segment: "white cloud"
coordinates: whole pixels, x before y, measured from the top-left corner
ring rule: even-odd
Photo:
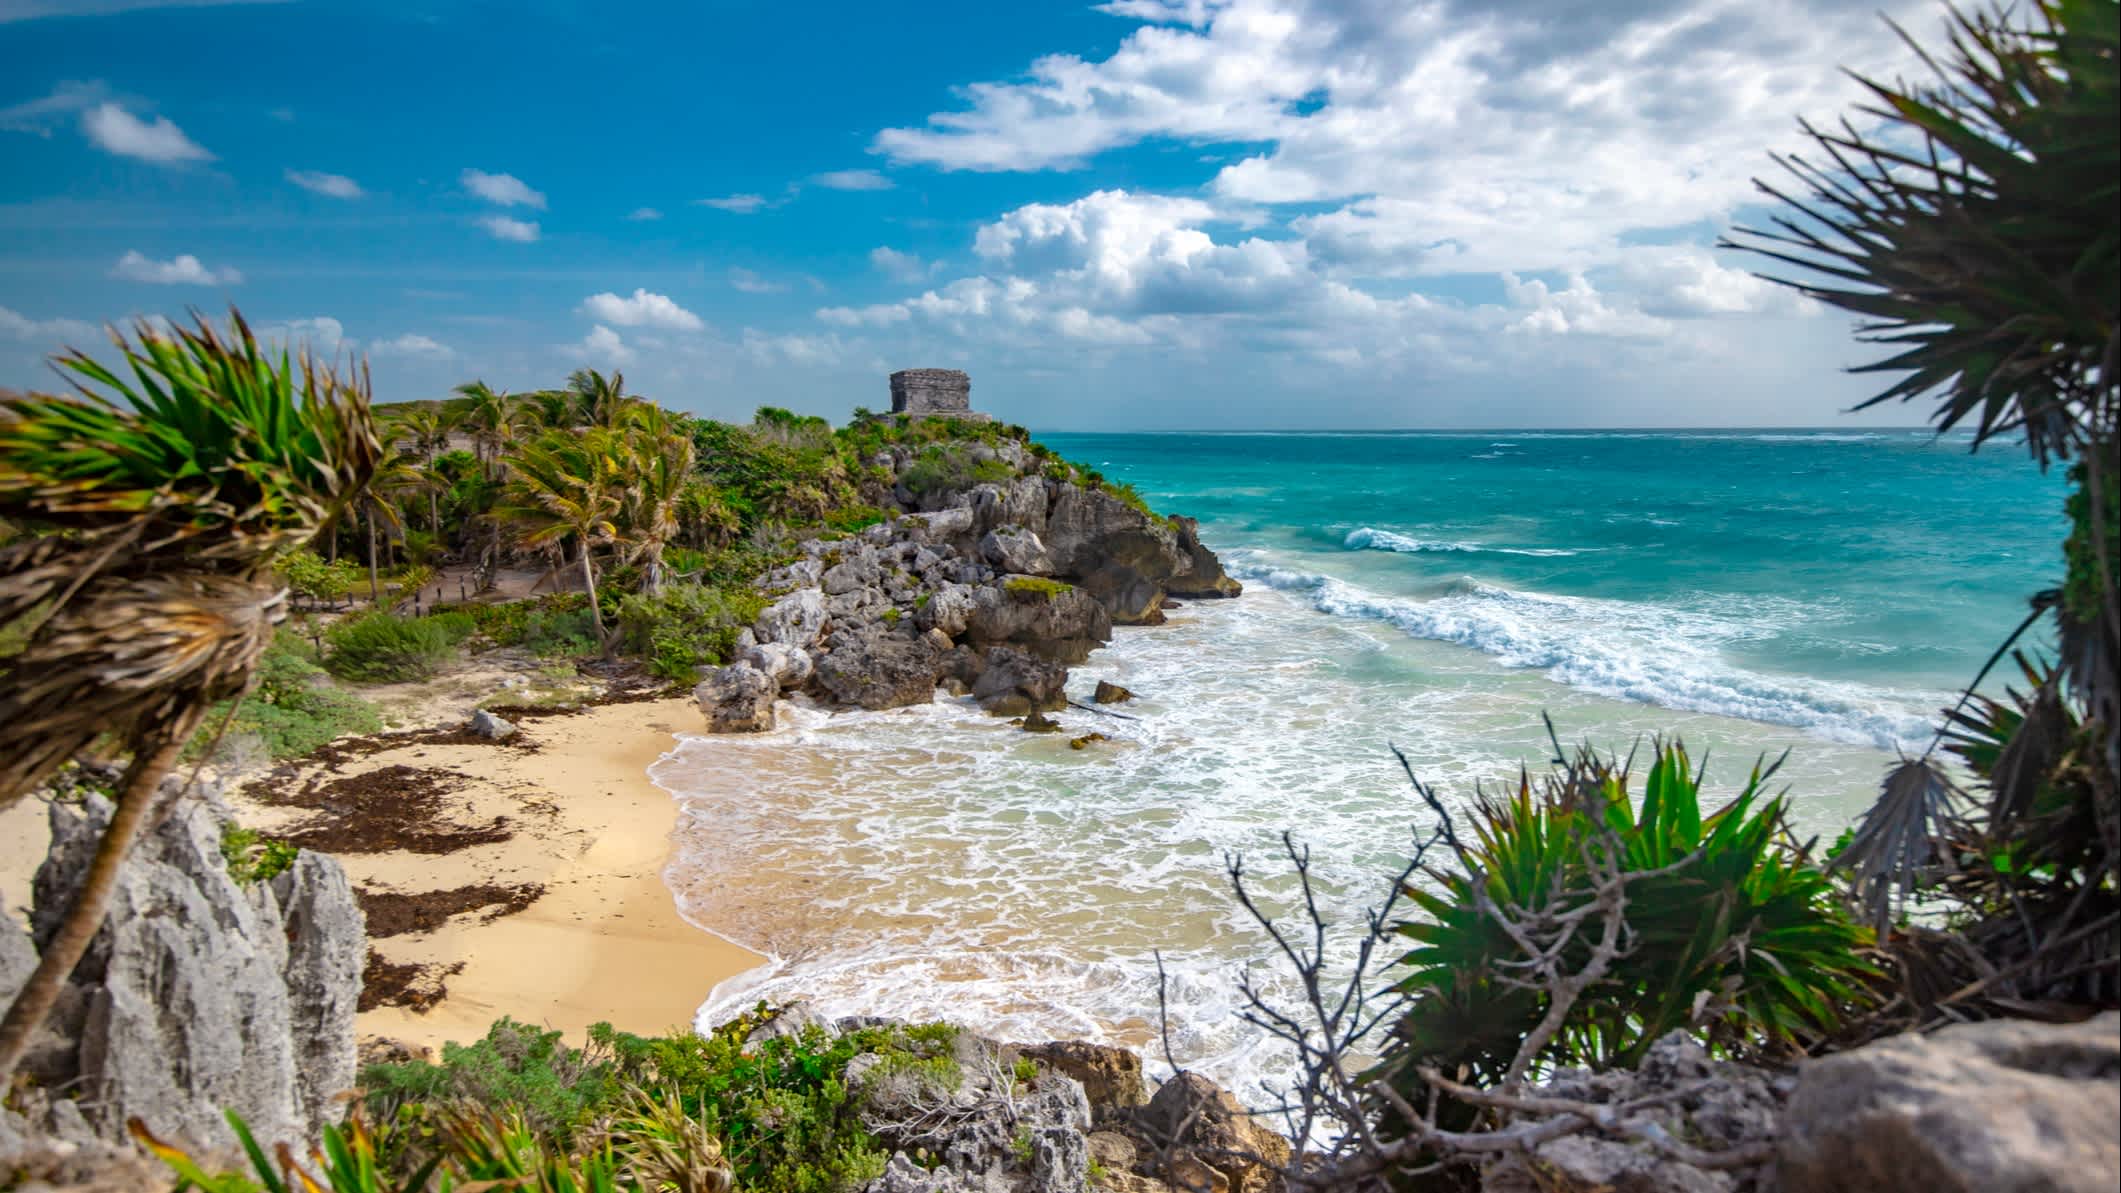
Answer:
[[[261,340],[286,344],[290,347],[307,346],[311,352],[326,357],[335,356],[342,348],[350,351],[357,342],[344,336],[343,326],[338,319],[326,316],[295,319],[261,326],[255,330]]]
[[[305,190],[332,198],[349,200],[363,197],[364,191],[354,180],[346,176],[318,171],[287,169],[284,175],[288,181]]]
[[[451,359],[455,354],[451,348],[427,336],[414,333],[407,333],[389,339],[373,342],[369,350],[371,355],[384,357],[395,356],[419,359],[438,360]]]
[[[34,320],[4,306],[0,306],[0,335],[8,339],[39,344],[85,346],[100,334],[94,325],[78,320],[59,318],[44,320]]]
[[[92,142],[107,152],[161,164],[174,164],[213,160],[215,156],[191,140],[180,128],[165,117],[157,116],[151,122],[141,120],[115,102],[102,102],[85,111],[82,118],[83,131]]]
[[[1671,324],[1599,293],[1580,272],[1569,275],[1567,287],[1556,291],[1540,280],[1523,280],[1507,272],[1504,277],[1506,295],[1514,305],[1527,309],[1525,314],[1510,324],[1508,330],[1518,332],[1654,338],[1670,333]]]
[[[600,322],[625,327],[648,327],[682,331],[701,331],[705,325],[699,317],[664,295],[637,288],[630,298],[607,292],[595,294],[584,300],[579,309],[582,313]]]
[[[931,267],[917,255],[900,251],[886,246],[879,246],[869,252],[868,259],[873,268],[896,281],[909,284],[917,282],[928,276]]]
[[[755,363],[765,366],[788,364],[810,367],[831,366],[839,363],[847,356],[848,346],[835,335],[771,334],[747,327],[742,334],[742,349]]]
[[[100,81],[65,81],[58,84],[46,96],[0,109],[0,130],[30,133],[48,138],[55,124],[65,117],[104,100],[108,94],[108,88]]]
[[[105,15],[137,10],[174,7],[204,7],[243,4],[282,3],[286,0],[0,0],[0,23],[29,20],[50,17],[81,17]]]
[[[607,326],[599,324],[594,326],[580,343],[562,348],[566,355],[595,364],[624,365],[631,363],[636,355],[617,333]]]
[[[533,242],[539,239],[540,231],[538,223],[533,221],[523,221],[500,215],[479,218],[476,223],[496,239],[517,242]]]
[[[546,197],[512,175],[504,173],[490,173],[468,167],[460,175],[460,182],[467,192],[487,202],[505,206],[522,205],[541,210],[547,207]]]
[[[848,169],[817,174],[812,177],[812,182],[829,189],[848,191],[877,191],[893,189],[896,183],[875,169]]]
[[[714,198],[706,198],[694,200],[695,204],[737,214],[753,214],[769,204],[761,194],[743,193]]]
[[[638,222],[655,221],[665,218],[660,210],[651,207],[643,206],[636,209],[626,216],[626,220]]]
[[[154,260],[137,251],[128,251],[117,261],[111,276],[125,280],[155,284],[232,285],[243,281],[242,273],[231,267],[210,270],[195,255],[181,254],[167,261]]]
[[[739,267],[734,267],[729,270],[729,285],[743,293],[760,294],[785,292],[789,287],[785,284],[772,281],[751,270]]]
[[[1682,318],[1759,314],[1782,315],[1813,315],[1820,307],[1789,288],[1771,283],[1747,271],[1722,266],[1705,250],[1691,246],[1629,248],[1617,267],[1616,274],[1623,284],[1641,296],[1643,308],[1651,314]]]

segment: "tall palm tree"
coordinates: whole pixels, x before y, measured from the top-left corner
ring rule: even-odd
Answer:
[[[620,460],[623,445],[612,432],[598,427],[582,433],[551,432],[507,458],[514,476],[494,514],[523,528],[523,542],[536,546],[555,544],[572,537],[577,544],[577,559],[599,643],[608,645],[597,596],[593,549],[599,543],[617,542],[627,483]]]
[[[129,340],[111,333],[131,381],[76,350],[56,359],[80,395],[0,394],[0,515],[29,534],[0,550],[0,626],[26,632],[25,646],[0,663],[0,809],[16,802],[99,736],[110,733],[131,756],[115,794],[116,808],[63,921],[0,1023],[0,1088],[4,1086],[101,923],[123,859],[155,808],[161,783],[213,703],[242,694],[286,607],[286,592],[270,570],[278,555],[307,543],[364,491],[380,453],[364,368],[343,374],[302,352],[269,356],[233,309],[226,332],[199,315],[193,328],[167,333],[143,321]]]
[[[577,369],[568,379],[567,390],[575,399],[577,416],[582,424],[610,428],[617,428],[641,400],[625,394],[623,372],[614,371],[608,378],[595,369]]]
[[[366,535],[366,561],[369,574],[372,606],[380,603],[379,531],[387,533],[402,530],[404,523],[396,499],[420,489],[423,479],[417,458],[412,452],[402,451],[387,451],[375,467],[370,482],[354,500],[353,507],[360,516]]]
[[[395,447],[410,475],[401,478],[401,488],[423,493],[427,497],[429,529],[440,535],[439,492],[447,486],[436,487],[427,483],[425,474],[432,473],[437,456],[448,449],[454,419],[444,410],[430,406],[415,406],[400,413],[384,425],[385,444]]]
[[[504,391],[496,391],[480,379],[457,386],[453,392],[459,396],[452,404],[456,425],[471,434],[476,459],[483,465],[489,480],[500,480],[502,457],[513,444],[524,415],[517,402]]]
[[[664,548],[682,531],[681,507],[694,462],[694,443],[665,409],[653,403],[641,403],[629,412],[625,443],[628,478],[623,505],[625,534],[633,558],[643,566],[642,591],[653,596],[662,589]]]

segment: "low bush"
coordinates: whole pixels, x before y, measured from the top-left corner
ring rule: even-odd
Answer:
[[[1699,781],[1682,746],[1659,743],[1636,804],[1626,768],[1585,750],[1570,768],[1537,787],[1528,777],[1503,798],[1481,798],[1451,873],[1425,868],[1434,885],[1407,892],[1424,915],[1396,929],[1413,946],[1399,961],[1409,971],[1398,987],[1412,1002],[1394,1031],[1398,1077],[1419,1106],[1428,1097],[1412,1070],[1423,1065],[1481,1086],[1498,1083],[1517,1065],[1535,1075],[1556,1066],[1632,1067],[1653,1041],[1673,1030],[1697,1031],[1719,1055],[1771,1054],[1831,1032],[1845,1012],[1868,998],[1870,932],[1854,922],[1829,878],[1785,828],[1785,800],[1762,793],[1772,769],[1756,767],[1748,783],[1720,810],[1702,814]],[[1541,1040],[1534,1033],[1558,1006],[1559,1028]],[[1563,978],[1588,981],[1571,996]]]
[[[1001,483],[1012,479],[1015,474],[1006,463],[994,458],[976,458],[971,452],[955,446],[930,445],[900,474],[899,481],[916,497],[933,493],[963,490],[982,483]]]
[[[1012,595],[1035,600],[1049,600],[1071,590],[1073,586],[1065,582],[1045,578],[1028,576],[1012,576],[1003,583],[1004,590]]]
[[[255,830],[242,827],[231,821],[223,826],[220,843],[220,849],[230,876],[240,885],[249,885],[275,877],[292,865],[300,851],[298,847],[281,840],[264,836]]]
[[[631,595],[621,603],[618,614],[622,648],[646,660],[654,674],[673,681],[691,681],[698,667],[725,663],[731,658],[739,632],[755,620],[765,603],[762,597],[745,587],[718,588],[695,584],[671,585],[655,596]]]
[[[335,676],[361,683],[389,683],[431,678],[455,653],[456,646],[476,623],[448,615],[413,618],[378,612],[336,623],[324,633],[328,648],[323,665]]]
[[[364,570],[350,560],[342,559],[328,562],[312,550],[305,548],[285,553],[274,565],[274,572],[296,598],[313,603],[336,603],[345,599],[349,592],[366,578]]]
[[[233,721],[227,721],[228,738],[254,738],[267,757],[273,760],[301,757],[342,736],[373,733],[382,729],[381,719],[373,705],[338,686],[311,659],[308,645],[291,628],[283,628],[261,658],[254,688],[235,709]],[[224,725],[230,705],[225,703],[208,712],[190,753],[195,757]]]

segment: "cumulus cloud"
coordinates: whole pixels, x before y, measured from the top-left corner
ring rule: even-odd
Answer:
[[[46,96],[0,108],[0,130],[29,133],[48,138],[53,129],[67,117],[104,100],[110,90],[100,81],[62,81]]]
[[[371,343],[369,350],[371,355],[382,357],[396,356],[416,359],[443,360],[452,358],[455,354],[451,348],[425,335],[413,333],[407,333],[391,338]]]
[[[661,211],[652,207],[643,206],[636,209],[627,215],[626,219],[630,221],[639,222],[656,221],[664,218]]]
[[[627,327],[644,327],[683,331],[701,331],[705,325],[699,317],[664,295],[637,288],[631,297],[623,297],[611,292],[598,293],[584,300],[578,310],[601,323]]]
[[[165,165],[173,165],[214,160],[214,155],[190,139],[180,128],[165,117],[157,116],[151,120],[143,120],[115,102],[104,102],[87,109],[82,116],[83,132],[93,144],[109,153]]]
[[[606,326],[598,324],[577,344],[567,346],[563,350],[566,355],[594,364],[622,366],[631,363],[635,358],[635,353],[623,340],[619,334]]]
[[[785,292],[789,287],[784,283],[775,282],[749,269],[738,267],[729,269],[729,284],[734,288],[744,293],[761,294]]]
[[[1595,336],[1657,338],[1671,331],[1670,323],[1646,314],[1630,304],[1603,296],[1580,272],[1569,275],[1566,286],[1558,290],[1539,279],[1526,280],[1509,273],[1504,274],[1505,292],[1511,303],[1527,311],[1508,325],[1509,331],[1542,334],[1575,334]]]
[[[869,252],[868,259],[872,268],[896,281],[909,284],[920,281],[928,276],[931,267],[917,255],[900,251],[887,246],[879,246]]]
[[[540,229],[537,222],[519,220],[504,216],[495,215],[479,218],[476,223],[496,239],[515,242],[533,242],[539,239]]]
[[[137,251],[128,251],[117,261],[111,276],[125,280],[155,284],[214,285],[232,285],[242,282],[242,273],[231,267],[210,270],[195,255],[181,254],[167,261],[154,260]]]
[[[288,181],[305,190],[324,196],[345,200],[362,198],[365,193],[356,181],[347,176],[319,171],[287,169],[284,176]]]
[[[71,344],[80,345],[98,337],[98,329],[91,324],[78,320],[63,318],[40,320],[33,319],[5,306],[0,306],[0,336],[15,341],[48,345]]]
[[[741,348],[757,364],[767,366],[786,364],[815,367],[839,364],[848,355],[848,346],[835,335],[771,334],[747,327],[742,334]]]
[[[341,349],[351,350],[356,342],[345,336],[343,325],[335,318],[326,315],[288,320],[262,325],[255,330],[262,340],[284,344],[292,348],[305,346],[313,353],[324,356],[336,355]]]
[[[769,204],[763,195],[751,193],[742,193],[719,197],[694,200],[695,204],[737,214],[753,214]]]
[[[487,202],[505,206],[524,205],[540,211],[547,207],[546,197],[513,175],[502,173],[491,173],[468,167],[460,175],[460,182],[467,192]]]
[[[874,169],[848,169],[817,174],[812,177],[812,182],[829,189],[848,191],[877,191],[893,189],[895,185],[891,179]]]

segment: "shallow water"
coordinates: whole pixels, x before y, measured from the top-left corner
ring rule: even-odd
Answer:
[[[1077,697],[1109,678],[1141,694],[1120,719],[1070,710],[1067,736],[1026,736],[959,700],[873,714],[798,709],[775,734],[686,740],[653,774],[683,801],[679,853],[667,875],[688,918],[777,959],[714,992],[701,1017],[714,1021],[760,997],[810,996],[831,1012],[953,1018],[1011,1038],[1082,1036],[1145,1046],[1155,1036],[1156,950],[1165,956],[1176,1054],[1257,1098],[1281,1064],[1240,1015],[1233,974],[1267,958],[1264,938],[1231,898],[1226,858],[1242,854],[1275,908],[1292,893],[1278,837],[1291,830],[1309,847],[1328,913],[1345,923],[1381,895],[1422,816],[1388,747],[1396,744],[1451,804],[1550,755],[1542,711],[1564,734],[1620,748],[1655,733],[1677,734],[1708,761],[1711,786],[1739,784],[1760,755],[1791,751],[1780,774],[1801,828],[1830,836],[1864,805],[1893,749],[1926,741],[1935,715],[2053,572],[2060,488],[2005,451],[1973,458],[1924,434],[1515,434],[1336,436],[1050,436],[1066,456],[1138,485],[1157,508],[1193,514],[1248,593],[1234,602],[1188,602],[1165,627],[1124,630],[1070,679]],[[1074,752],[1066,737],[1094,730],[1113,740]],[[1286,978],[1269,965],[1258,979],[1286,995]]]

